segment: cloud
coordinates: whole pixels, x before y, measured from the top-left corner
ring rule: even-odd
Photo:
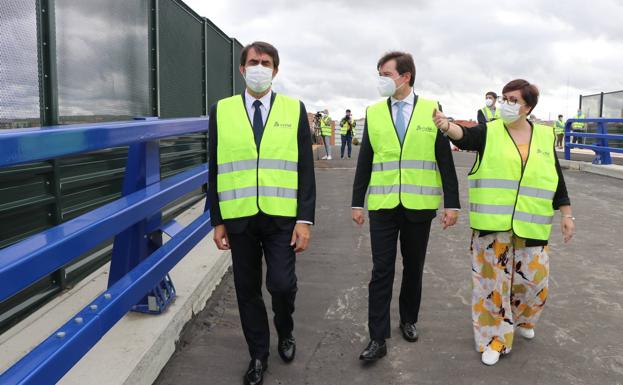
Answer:
[[[415,89],[418,94],[440,100],[446,112],[458,118],[475,119],[476,110],[482,107],[485,92],[489,90],[500,92],[505,83],[516,78],[524,78],[538,85],[541,91],[541,98],[534,114],[546,119],[559,113],[569,116],[577,106],[579,95],[623,89],[619,66],[623,61],[623,24],[616,18],[603,15],[623,15],[623,4],[615,0],[548,2],[529,0],[521,2],[503,0],[488,4],[473,0],[465,1],[433,0],[379,2],[370,0],[358,1],[267,1],[245,2],[238,0],[217,1],[187,0],[188,5],[245,44],[255,40],[264,40],[272,43],[279,49],[282,62],[275,84],[275,90],[303,99],[309,110],[328,108],[333,116],[340,116],[346,108],[351,108],[357,116],[363,116],[366,106],[380,99],[375,90],[376,61],[385,51],[397,49],[411,52],[415,58],[417,70]]]

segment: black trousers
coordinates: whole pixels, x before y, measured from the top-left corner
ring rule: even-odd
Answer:
[[[390,307],[395,270],[398,237],[400,236],[400,247],[403,258],[403,273],[399,301],[400,322],[417,323],[421,299],[423,269],[424,265],[432,218],[421,218],[415,221],[409,217],[407,210],[400,207],[395,209],[370,212],[370,229],[373,263],[372,277],[369,286],[369,310],[368,319],[370,338],[378,341],[382,341],[391,336],[390,317]]]
[[[294,305],[297,288],[297,280],[295,272],[295,254],[290,242],[296,220],[270,217],[260,214],[249,219],[245,229],[238,233],[228,233],[231,246],[234,280],[242,328],[252,358],[264,360],[269,356],[270,334],[267,313],[262,295],[262,256],[265,256],[267,268],[266,277],[266,286],[272,298],[275,327],[279,336],[286,336],[292,333]]]

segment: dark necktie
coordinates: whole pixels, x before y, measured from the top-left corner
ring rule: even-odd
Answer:
[[[253,129],[256,146],[259,147],[261,140],[263,132],[264,126],[260,106],[261,108],[262,104],[260,100],[256,100],[253,104],[254,109],[253,122]]]

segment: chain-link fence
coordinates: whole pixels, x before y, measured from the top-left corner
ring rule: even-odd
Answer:
[[[105,4],[97,0],[1,0],[0,5],[0,128],[17,128],[127,120],[139,116],[156,116],[168,118],[207,115],[210,104],[244,89],[244,82],[238,70],[238,57],[243,45],[229,37],[209,20],[200,16],[180,0],[107,0]],[[0,248],[14,243],[28,236],[73,218],[120,197],[128,149],[124,147],[0,170]],[[110,246],[105,244],[10,299],[0,303],[0,333],[58,293],[81,279],[108,261]],[[198,134],[161,141],[161,174],[163,178],[207,161],[207,134]],[[204,197],[204,191],[199,190],[170,205],[162,212],[166,219],[176,215]]]

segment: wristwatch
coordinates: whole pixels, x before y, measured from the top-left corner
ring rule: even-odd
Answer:
[[[570,215],[563,215],[564,218],[569,218],[574,221],[575,221],[576,218],[574,216]]]

